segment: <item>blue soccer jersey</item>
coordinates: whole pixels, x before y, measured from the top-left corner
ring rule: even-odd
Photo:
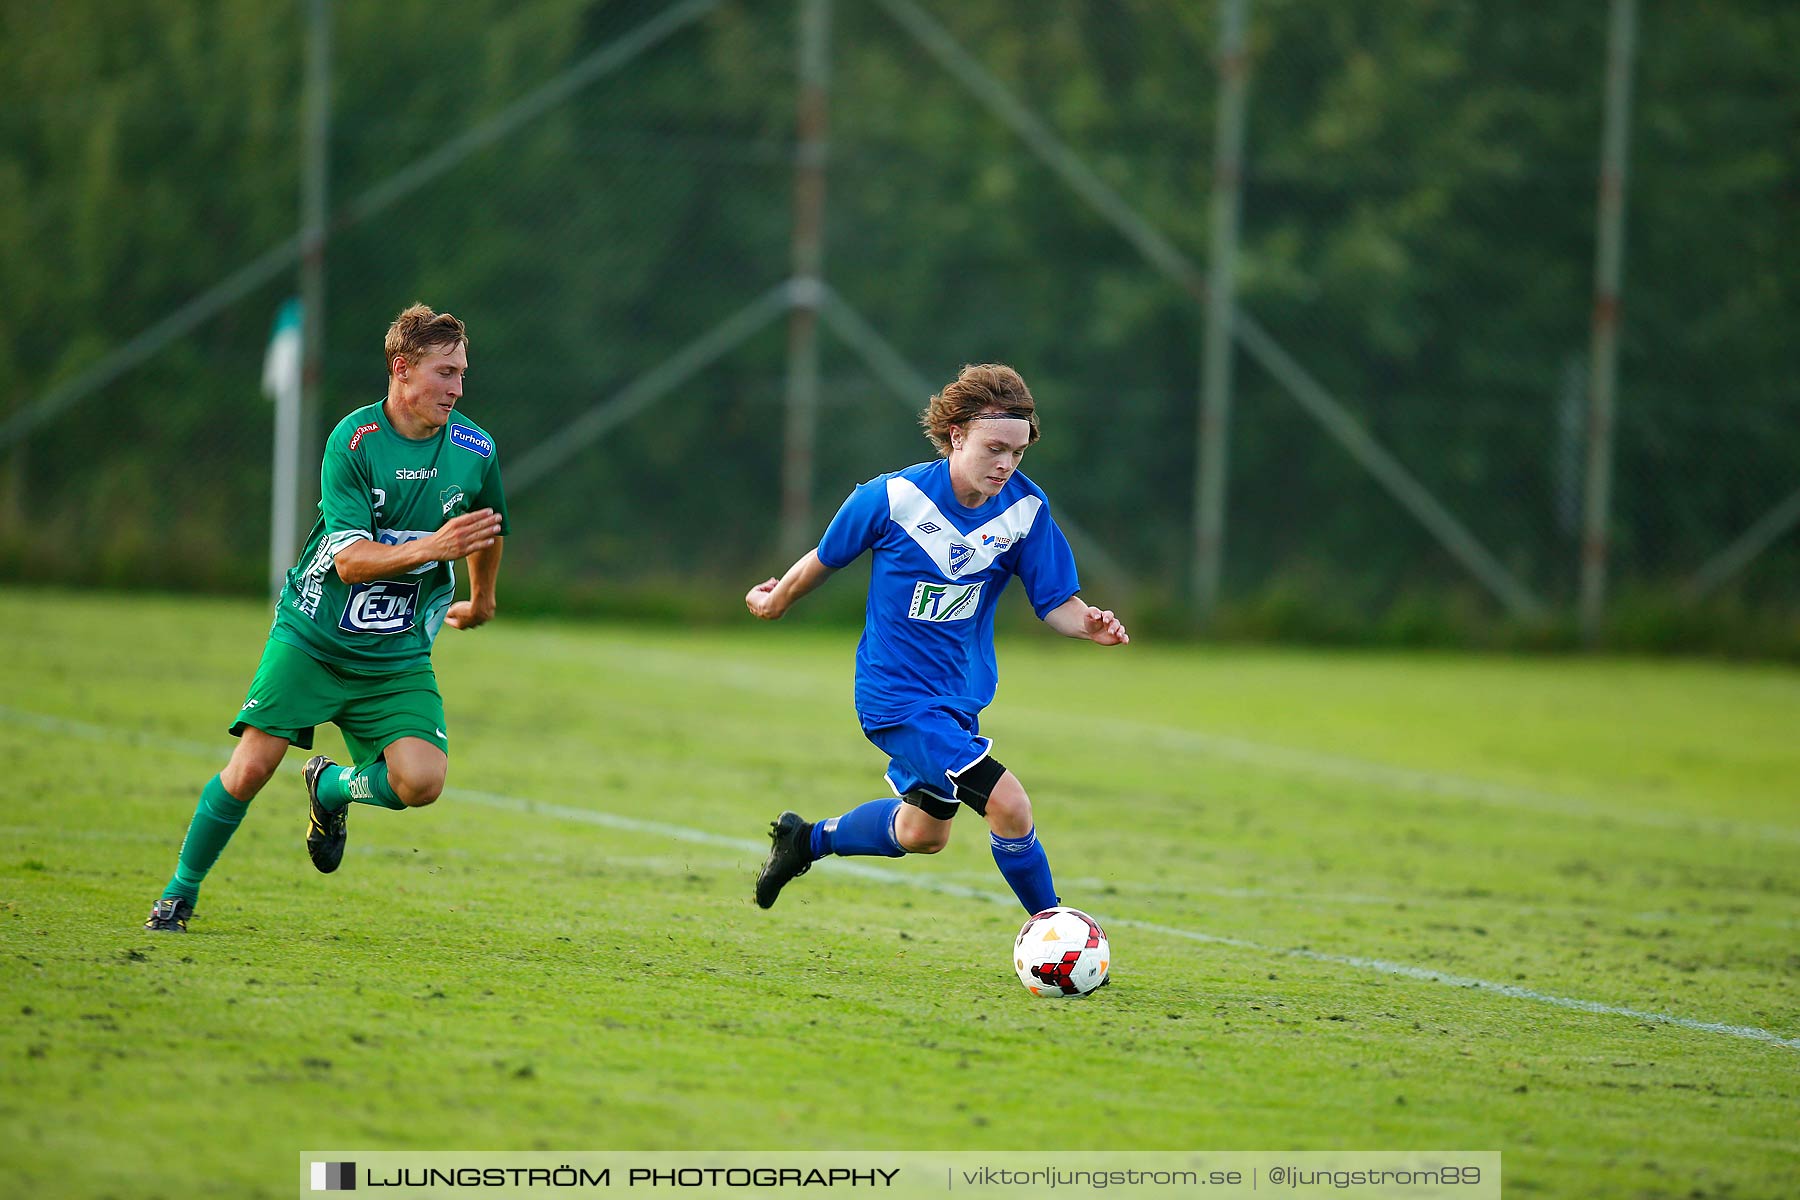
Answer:
[[[993,618],[999,597],[1013,575],[1020,577],[1034,611],[1040,619],[1080,591],[1072,550],[1051,516],[1044,492],[1016,470],[998,495],[971,509],[961,504],[952,492],[948,460],[938,459],[870,480],[853,490],[821,538],[816,554],[826,567],[841,569],[867,550],[874,551],[864,629],[856,657],[856,706],[864,728],[898,723],[923,707],[942,706],[975,716],[993,700],[998,680],[993,643]]]

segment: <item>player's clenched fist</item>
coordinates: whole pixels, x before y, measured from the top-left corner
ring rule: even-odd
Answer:
[[[776,577],[771,577],[764,582],[756,585],[746,594],[746,605],[750,612],[762,619],[776,619],[782,614],[775,610],[772,593],[780,581]]]

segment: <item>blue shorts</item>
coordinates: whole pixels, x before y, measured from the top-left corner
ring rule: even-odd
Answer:
[[[891,758],[885,777],[897,796],[919,789],[955,803],[955,776],[991,753],[992,740],[979,735],[977,717],[944,707],[930,707],[913,712],[904,722],[863,729],[868,739]]]

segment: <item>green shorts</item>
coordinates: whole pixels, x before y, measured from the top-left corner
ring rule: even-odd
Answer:
[[[448,743],[443,704],[430,664],[397,673],[364,675],[320,661],[295,646],[270,638],[244,703],[229,731],[238,737],[248,725],[311,750],[315,726],[329,721],[339,728],[358,768],[375,761],[390,743],[401,737],[418,737],[448,753]]]

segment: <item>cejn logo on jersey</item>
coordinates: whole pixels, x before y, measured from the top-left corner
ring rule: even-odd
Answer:
[[[967,620],[979,609],[979,599],[984,585],[982,581],[965,584],[944,584],[919,581],[915,587],[908,615],[910,619],[937,623]]]
[[[490,439],[471,427],[460,424],[450,424],[449,429],[449,439],[452,444],[475,453],[484,458],[490,457],[493,452],[493,444]]]
[[[417,615],[420,581],[407,582],[381,581],[353,585],[347,603],[338,623],[339,627],[347,632],[389,635],[405,632],[413,627]]]

